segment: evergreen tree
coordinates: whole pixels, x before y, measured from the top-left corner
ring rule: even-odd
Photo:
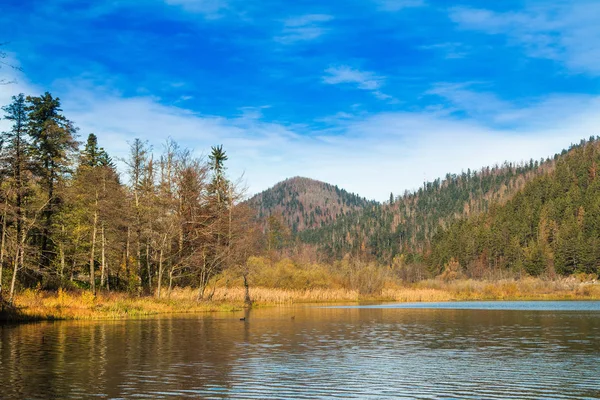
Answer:
[[[28,132],[32,139],[35,173],[39,177],[42,188],[46,194],[47,205],[44,210],[44,221],[40,239],[40,266],[42,270],[51,265],[55,255],[52,238],[52,225],[54,215],[59,211],[60,201],[58,186],[69,171],[70,157],[76,146],[75,135],[77,131],[72,122],[61,114],[60,102],[59,98],[55,98],[47,91],[44,95],[37,97],[27,97],[29,117]]]
[[[91,167],[95,167],[100,165],[100,150],[98,147],[97,138],[95,134],[91,133],[88,136],[84,149],[81,154],[81,159],[80,163],[87,166]]]
[[[0,261],[0,299],[2,298],[3,284],[2,276],[3,266],[7,253],[6,244],[9,225],[8,220],[10,214],[14,215],[15,235],[15,253],[13,257],[13,276],[23,268],[24,254],[23,241],[23,204],[28,195],[27,185],[29,180],[30,158],[30,145],[27,133],[28,115],[24,94],[12,97],[13,103],[1,108],[5,113],[4,118],[12,122],[12,126],[10,130],[2,133],[2,149],[0,159],[2,166],[2,174],[7,180],[4,185],[4,199],[5,207],[2,218],[2,233]]]
[[[228,160],[228,158],[224,150],[222,145],[211,147],[211,153],[209,156],[209,162],[213,177],[212,176],[212,181],[209,187],[209,192],[216,202],[217,207],[220,207],[227,202],[227,194],[228,182],[225,176],[225,169],[224,162]]]

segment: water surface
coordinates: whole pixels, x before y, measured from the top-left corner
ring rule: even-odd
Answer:
[[[466,303],[379,305],[345,307],[305,307],[262,309],[246,312],[122,321],[62,322],[0,326],[0,399],[43,398],[418,398],[422,399],[503,398],[600,398],[600,302],[473,302]]]

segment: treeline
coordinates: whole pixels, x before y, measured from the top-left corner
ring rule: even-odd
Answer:
[[[555,274],[567,275],[575,273],[598,274],[600,270],[600,178],[598,168],[600,164],[600,140],[592,137],[557,157],[552,173],[543,174],[536,177],[504,205],[493,206],[487,213],[455,222],[436,236],[433,242],[431,257],[431,265],[438,267],[457,262],[463,272],[475,277],[481,276],[486,270],[500,269],[524,272],[530,275]]]
[[[221,145],[213,147],[207,160],[200,159],[170,140],[166,142],[161,155],[156,158],[147,143],[137,138],[132,142],[127,164],[126,184],[122,182],[113,160],[99,144],[95,135],[90,133],[84,144],[77,142],[77,128],[62,112],[59,98],[47,93],[38,97],[20,95],[13,97],[12,103],[2,108],[11,128],[1,134],[0,163],[0,297],[11,301],[18,287],[58,288],[83,287],[92,290],[125,290],[137,294],[164,293],[176,285],[197,286],[199,299],[211,294],[205,290],[210,280],[225,269],[238,269],[243,276],[246,258],[255,251],[260,240],[249,210],[241,203],[243,191],[226,177],[227,156]]]
[[[348,254],[360,258],[375,259],[384,264],[391,265],[394,258],[401,255],[408,261],[423,262],[431,247],[431,242],[436,233],[456,220],[485,212],[494,204],[502,204],[527,184],[532,178],[553,169],[554,159],[516,163],[506,163],[500,166],[482,168],[479,172],[469,170],[458,175],[448,173],[445,178],[426,183],[414,192],[405,192],[403,196],[394,197],[391,193],[389,202],[384,204],[373,203],[339,218],[333,223],[324,227],[303,232],[299,236],[303,242],[312,244],[318,247],[321,253],[331,260],[339,259]]]

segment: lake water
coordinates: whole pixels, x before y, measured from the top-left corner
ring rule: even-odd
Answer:
[[[600,302],[472,302],[460,303],[381,305],[342,307],[285,307],[197,316],[178,316],[139,320],[86,322],[61,322],[0,326],[0,399],[47,398],[65,399],[74,398],[396,398],[443,399],[486,398],[563,398],[567,399],[600,398]]]

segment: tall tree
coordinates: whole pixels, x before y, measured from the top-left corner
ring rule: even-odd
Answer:
[[[135,257],[137,276],[137,290],[141,293],[143,280],[142,259],[142,234],[144,219],[144,213],[142,201],[143,187],[145,176],[147,171],[149,147],[147,143],[136,137],[130,147],[130,156],[127,163],[129,176],[130,188],[133,195],[133,227],[127,228],[135,233]],[[129,256],[130,241],[128,238],[127,247],[127,253],[126,262],[128,262]],[[131,238],[130,233],[126,237]]]
[[[228,189],[228,182],[225,176],[225,169],[224,162],[228,160],[228,157],[223,149],[222,145],[211,147],[211,153],[209,156],[209,166],[213,174],[211,183],[209,187],[209,192],[211,196],[213,196],[217,206],[220,207],[227,202],[226,198]]]
[[[24,94],[12,97],[13,103],[2,108],[5,113],[4,118],[12,122],[11,130],[2,133],[2,150],[0,157],[3,175],[8,178],[5,187],[5,207],[3,211],[2,232],[2,240],[0,254],[0,298],[2,294],[2,271],[6,253],[7,222],[9,207],[14,215],[16,230],[16,245],[14,269],[21,270],[23,259],[22,255],[23,251],[20,245],[23,232],[23,202],[26,195],[26,186],[28,179],[30,146],[27,135],[28,114]]]
[[[47,204],[44,211],[43,220],[43,226],[40,239],[40,266],[42,270],[50,266],[54,258],[55,254],[51,237],[53,218],[59,210],[60,200],[57,190],[69,169],[71,155],[76,149],[77,144],[75,140],[76,129],[71,121],[61,114],[60,99],[54,97],[47,91],[44,95],[37,97],[27,97],[29,117],[28,132],[33,142],[33,157],[35,164],[35,173],[39,177],[42,188],[46,194]]]

